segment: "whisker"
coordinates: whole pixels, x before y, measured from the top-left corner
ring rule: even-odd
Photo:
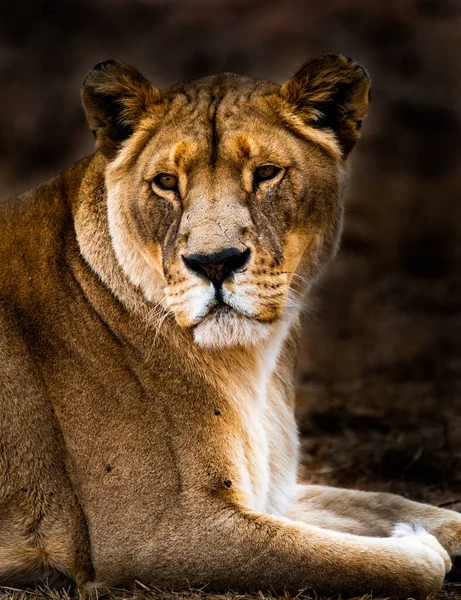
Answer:
[[[297,278],[303,282],[309,285],[313,283],[313,281],[309,279],[294,272],[285,271],[281,271],[281,274],[285,274],[290,275],[293,277]]]
[[[149,351],[147,354],[146,359],[147,362],[149,360],[154,350],[158,337],[161,328],[163,324],[168,317],[174,317],[174,313],[171,311],[167,311],[159,320],[156,327],[156,332]]]

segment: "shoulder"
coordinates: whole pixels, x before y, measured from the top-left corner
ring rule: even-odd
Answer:
[[[6,298],[11,302],[26,293],[30,296],[32,281],[38,288],[38,283],[53,264],[57,264],[61,259],[66,241],[73,235],[73,226],[72,207],[84,173],[88,169],[91,157],[75,164],[56,177],[16,197],[0,202],[0,254],[3,258],[0,262],[0,298]]]

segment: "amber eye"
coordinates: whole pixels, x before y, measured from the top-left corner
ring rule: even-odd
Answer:
[[[166,173],[160,173],[154,177],[153,182],[161,189],[172,191],[176,189],[178,185],[178,179],[176,176]]]
[[[275,177],[279,173],[281,169],[274,165],[262,165],[255,170],[255,179],[256,183],[269,180]]]

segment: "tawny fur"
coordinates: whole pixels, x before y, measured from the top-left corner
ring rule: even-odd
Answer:
[[[0,206],[0,583],[24,585],[48,577],[68,577],[87,589],[139,580],[168,588],[209,585],[217,589],[314,589],[328,594],[375,593],[421,596],[437,591],[461,546],[461,516],[394,496],[299,485],[296,480],[298,445],[294,411],[294,378],[302,297],[337,249],[342,222],[346,161],[368,107],[369,79],[363,69],[345,57],[328,56],[310,62],[283,86],[225,73],[160,92],[131,67],[112,61],[98,65],[85,80],[82,95],[89,124],[96,137],[98,151],[47,183]],[[220,302],[213,285],[189,269],[182,258],[191,254],[211,254],[230,247],[249,252],[249,261],[223,283]],[[174,191],[159,188],[154,179],[162,171],[174,175],[179,183]],[[279,168],[272,180],[255,182],[255,169],[268,163]]]

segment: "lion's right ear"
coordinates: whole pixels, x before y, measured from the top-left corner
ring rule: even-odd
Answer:
[[[114,158],[122,142],[132,134],[136,125],[142,117],[154,105],[158,102],[160,94],[156,88],[134,68],[118,61],[108,60],[96,64],[84,80],[81,94],[88,124],[96,139],[96,147],[109,159]]]

